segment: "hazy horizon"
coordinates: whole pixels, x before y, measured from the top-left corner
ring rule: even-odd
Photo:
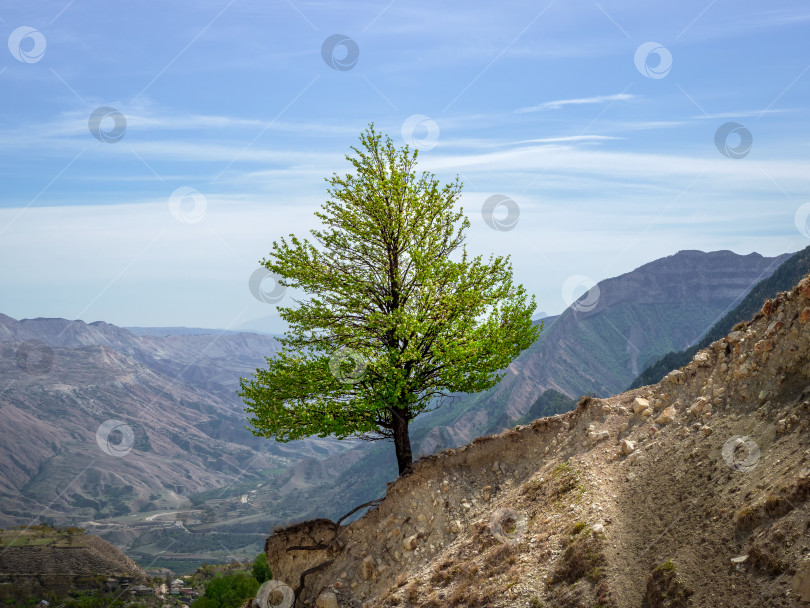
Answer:
[[[4,91],[0,135],[3,146],[3,188],[0,195],[1,312],[15,318],[58,317],[145,327],[236,328],[274,313],[276,303],[292,304],[293,292],[276,299],[268,282],[250,281],[274,240],[291,233],[304,237],[318,224],[313,214],[326,199],[326,177],[350,169],[344,157],[370,122],[396,142],[420,148],[420,168],[434,172],[444,184],[459,176],[464,183],[461,204],[471,222],[467,246],[472,254],[512,255],[515,280],[537,297],[538,311],[557,314],[590,285],[681,250],[756,252],[768,256],[797,251],[810,243],[810,198],[807,181],[810,76],[807,49],[810,7],[795,0],[774,4],[689,1],[675,5],[630,2],[522,4],[336,3],[291,2],[274,5],[231,1],[119,7],[97,2],[65,1],[5,7],[0,24],[8,43],[0,63]]]

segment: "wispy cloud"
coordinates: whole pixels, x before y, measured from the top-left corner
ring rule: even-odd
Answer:
[[[637,97],[635,95],[625,93],[606,95],[583,98],[578,98],[557,100],[546,102],[533,106],[516,109],[515,113],[524,113],[551,110],[557,110],[569,105],[599,104],[607,102],[628,101]]]
[[[770,114],[781,114],[792,111],[788,109],[768,109],[764,110],[754,110],[734,112],[723,112],[701,115],[697,115],[690,117],[693,119],[699,119],[703,120],[708,119],[743,118],[748,118],[753,117],[757,118],[763,115]]]
[[[575,136],[564,136],[525,140],[515,142],[516,144],[539,143],[573,143],[594,141],[613,140],[625,139],[624,138],[611,136],[597,135],[577,135]]]

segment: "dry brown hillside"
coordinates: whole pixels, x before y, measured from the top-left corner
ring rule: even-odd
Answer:
[[[78,528],[53,529],[46,526],[31,526],[27,528],[0,530],[0,597],[20,598],[25,590],[42,597],[52,594],[63,595],[70,591],[95,588],[108,577],[122,578],[133,581],[145,579],[147,574],[141,567],[109,543]]]
[[[266,542],[267,558],[275,577],[297,591],[298,606],[345,607],[647,607],[679,606],[736,607],[810,605],[810,505],[810,274],[795,289],[767,302],[756,318],[697,354],[692,362],[657,384],[606,399],[583,399],[575,411],[535,422],[419,461],[413,473],[390,484],[385,499],[365,516],[346,526],[319,519],[276,531]]]

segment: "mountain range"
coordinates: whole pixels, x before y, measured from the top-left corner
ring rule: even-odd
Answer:
[[[279,479],[304,458],[318,459],[350,449],[351,443],[314,438],[290,446],[257,438],[248,432],[237,392],[239,377],[251,373],[279,346],[274,338],[250,333],[166,335],[138,335],[110,324],[50,319],[15,320],[0,314],[0,524],[25,526],[35,519],[55,524],[85,524],[135,556],[148,557],[167,532],[184,534],[170,513],[178,511],[201,521],[202,511],[195,511],[189,497],[214,490],[221,492],[216,498],[231,503],[260,484]],[[223,536],[215,556],[255,554],[259,536],[272,525],[272,517],[246,502],[226,505],[222,517],[214,516],[210,504],[208,518]],[[197,539],[176,538],[173,553],[208,557]],[[146,542],[150,548],[137,552],[138,542]]]
[[[765,278],[752,288],[738,305],[722,318],[695,344],[684,350],[672,351],[645,369],[629,387],[631,389],[658,382],[670,371],[687,364],[697,351],[732,331],[734,325],[752,318],[760,308],[765,300],[775,297],[779,292],[788,290],[806,275],[810,270],[810,245],[786,259],[771,276]]]
[[[540,338],[511,363],[501,383],[489,391],[466,397],[459,404],[430,419],[431,435],[436,449],[461,445],[480,435],[499,431],[513,425],[526,414],[545,391],[553,390],[575,400],[584,395],[609,396],[623,391],[648,364],[670,352],[691,346],[717,321],[737,305],[756,284],[773,273],[791,255],[787,254],[769,258],[757,254],[739,255],[729,251],[683,251],[654,261],[623,275],[601,281],[559,316],[546,319]]]
[[[271,526],[316,516],[339,517],[357,505],[379,496],[397,472],[389,444],[313,438],[284,444],[253,437],[246,429],[242,402],[236,397],[237,384],[276,351],[278,343],[271,335],[186,328],[120,328],[109,324],[53,319],[15,320],[0,314],[0,524],[25,525],[37,519],[51,523],[84,525],[127,552],[144,566],[165,566],[185,572],[203,561],[254,555]],[[720,252],[683,251],[599,284],[560,316],[545,318],[541,338],[510,365],[498,386],[478,395],[454,395],[455,403],[419,417],[411,426],[415,452],[423,456],[514,425],[529,418],[567,411],[582,394],[608,395],[624,389],[649,362],[690,345],[790,255],[768,257]]]

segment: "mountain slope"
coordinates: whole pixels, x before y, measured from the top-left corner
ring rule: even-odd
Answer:
[[[503,380],[490,391],[463,397],[456,405],[416,420],[412,426],[417,435],[425,428],[432,428],[434,436],[440,433],[448,439],[439,447],[456,447],[479,435],[504,430],[525,415],[540,394],[551,389],[576,399],[583,395],[611,395],[623,390],[648,363],[671,351],[693,343],[709,327],[742,299],[755,284],[772,273],[790,254],[769,258],[757,254],[739,255],[729,251],[704,252],[683,251],[646,264],[629,273],[602,281],[587,295],[546,326],[537,342],[519,356],[509,367]]]
[[[633,381],[628,390],[657,382],[671,370],[681,367],[689,361],[697,351],[730,332],[735,324],[751,318],[761,307],[764,301],[782,291],[789,289],[810,271],[810,246],[790,256],[770,277],[758,283],[737,306],[716,323],[697,344],[681,351],[670,352],[646,369]]]
[[[136,556],[149,561],[171,543],[175,559],[189,558],[189,569],[208,559],[255,555],[261,535],[277,521],[263,506],[298,473],[294,466],[307,458],[315,462],[351,448],[351,444],[316,438],[287,445],[254,437],[246,429],[242,402],[236,395],[239,377],[250,373],[278,348],[274,338],[255,334],[139,336],[109,324],[73,322],[62,319],[16,320],[0,315],[0,525],[27,525],[35,520],[87,526]],[[194,525],[178,528],[175,517],[159,515],[181,511]],[[260,501],[239,499],[260,485],[264,493]],[[205,492],[209,501],[191,501]],[[209,556],[205,548],[217,551]]]
[[[691,362],[658,384],[604,399],[584,398],[575,411],[545,419],[420,460],[411,474],[389,485],[385,498],[360,519],[344,526],[320,518],[274,531],[264,549],[275,578],[296,593],[299,606],[327,606],[433,608],[578,607],[799,606],[810,600],[810,546],[805,535],[810,511],[810,311],[810,275],[795,288],[768,302],[756,319],[697,353]]]

